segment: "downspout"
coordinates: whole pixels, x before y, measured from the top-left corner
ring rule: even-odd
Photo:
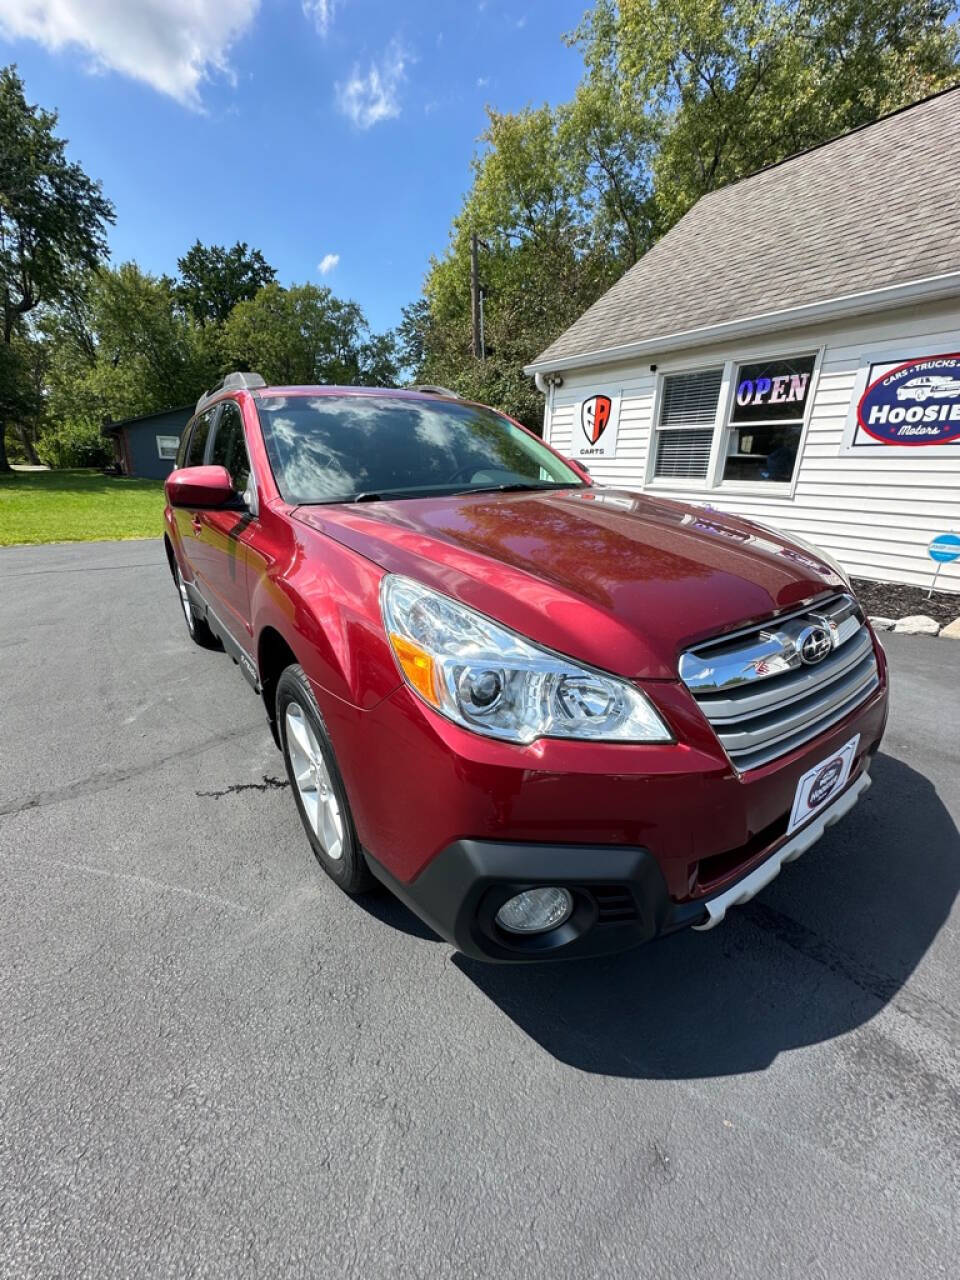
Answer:
[[[534,375],[535,384],[539,392],[544,395],[546,402],[545,408],[548,419],[552,428],[552,420],[554,393],[555,387],[563,381],[554,374],[549,379],[545,378],[542,372],[536,371]],[[543,436],[546,440],[546,430]]]

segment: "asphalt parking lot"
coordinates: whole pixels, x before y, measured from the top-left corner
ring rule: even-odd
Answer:
[[[894,679],[891,723],[870,791],[857,810],[760,897],[710,934],[685,934],[616,960],[524,969],[481,966],[461,959],[386,895],[351,903],[321,875],[303,838],[258,701],[229,660],[190,645],[158,541],[10,549],[0,552],[0,1276],[18,1276],[653,1277],[922,1277],[956,1275],[960,1221],[960,643],[894,636],[887,643]]]

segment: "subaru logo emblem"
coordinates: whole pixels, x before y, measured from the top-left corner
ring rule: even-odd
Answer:
[[[822,626],[814,624],[805,627],[797,638],[796,644],[802,663],[809,665],[814,665],[824,660],[832,650],[833,644],[831,636],[828,630]]]

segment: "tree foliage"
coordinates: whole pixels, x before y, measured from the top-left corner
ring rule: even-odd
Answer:
[[[259,290],[276,279],[276,273],[257,249],[250,250],[245,242],[237,242],[230,250],[218,245],[204,246],[198,239],[184,256],[178,259],[179,278],[174,291],[179,302],[202,326],[209,322],[223,325],[238,302],[251,300]]]
[[[260,290],[253,299],[239,303],[232,311],[224,329],[224,346],[229,366],[257,370],[270,384],[287,385],[322,383],[347,385],[364,383],[385,386],[395,385],[397,371],[392,334],[373,336],[358,304],[336,298],[329,288],[306,284],[284,288],[273,282]]]
[[[27,318],[39,305],[55,306],[67,291],[77,270],[94,268],[106,254],[106,224],[113,221],[113,208],[96,183],[66,157],[65,141],[56,136],[57,114],[27,103],[22,82],[13,67],[0,68],[0,346],[9,347],[28,338]],[[18,418],[30,398],[28,359],[6,352],[0,370],[0,470],[8,470],[4,436],[9,422]]]
[[[541,421],[542,402],[521,368],[559,335],[706,192],[946,87],[957,78],[958,37],[948,0],[598,0],[568,40],[584,54],[585,75],[572,100],[556,108],[532,108],[506,115],[491,111],[462,210],[454,220],[447,250],[430,263],[421,300],[406,310],[399,332],[403,359],[418,380],[439,382],[496,403],[533,427]],[[480,362],[471,355],[470,232],[482,236],[481,264],[489,358]]]

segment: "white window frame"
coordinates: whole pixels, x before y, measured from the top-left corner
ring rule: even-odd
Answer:
[[[657,370],[651,413],[651,425],[644,488],[668,492],[721,493],[725,495],[770,497],[792,500],[795,495],[817,392],[825,348],[786,344],[778,348],[689,366],[676,365]],[[722,480],[725,459],[726,432],[731,428],[730,418],[735,390],[735,373],[740,365],[793,357],[799,355],[814,355],[813,370],[801,425],[801,432],[791,481],[762,481]],[[675,477],[655,478],[655,467],[660,408],[665,379],[678,374],[699,373],[716,369],[722,365],[723,373],[713,427],[714,432],[707,475],[703,480],[678,481]]]
[[[678,367],[657,372],[651,414],[650,436],[644,480],[644,488],[668,489],[673,491],[690,489],[705,490],[711,487],[710,480],[713,473],[714,455],[717,445],[716,441],[718,417],[725,402],[725,394],[729,372],[729,362],[713,360],[689,367]],[[711,454],[706,476],[703,480],[693,479],[682,481],[675,477],[656,478],[655,474],[660,426],[659,419],[666,378],[673,376],[698,374],[711,372],[722,367],[721,383],[713,426],[714,436],[711,446]],[[666,428],[679,431],[686,428]]]
[[[155,438],[157,445],[158,456],[161,460],[168,461],[176,461],[180,443],[180,436],[166,435],[157,434]],[[164,446],[162,442],[167,442],[167,448],[171,447],[169,442],[172,442],[172,453],[164,453]]]

